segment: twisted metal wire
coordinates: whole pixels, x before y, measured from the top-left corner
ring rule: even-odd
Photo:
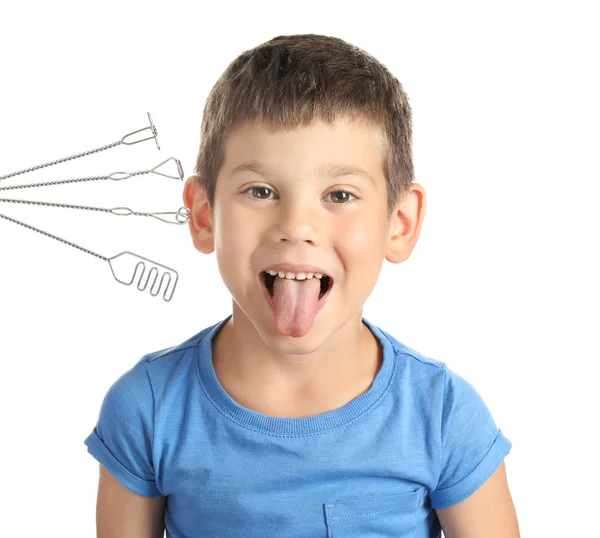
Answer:
[[[89,177],[52,181],[20,185],[16,185],[0,187],[0,191],[4,191],[49,186],[82,182],[113,179],[108,176],[93,176]],[[143,171],[133,172],[128,175],[131,177],[149,173],[153,170],[145,170]]]
[[[72,183],[88,181],[105,180],[109,178],[106,176],[97,176],[95,177],[91,177],[71,179],[55,181],[51,181],[38,183],[0,187],[0,191],[14,190],[18,189],[22,189],[47,186]]]
[[[16,200],[6,199],[0,198],[0,203],[26,204],[31,205],[36,205],[56,207],[63,208],[82,209],[91,211],[106,212],[110,212],[109,209],[86,206],[75,205],[65,204],[50,202],[43,202],[23,200]]]
[[[80,246],[63,239],[44,231],[7,216],[0,214],[0,218],[2,218],[19,225],[61,242],[80,250],[86,253],[101,259],[101,260],[109,262],[109,258],[103,256]]]
[[[91,150],[54,161],[47,163],[39,165],[26,169],[11,173],[6,175],[0,176],[0,181],[12,177],[30,172],[50,166],[58,164],[71,160],[86,156],[102,151],[115,147],[123,143],[122,141],[118,141],[111,144],[95,149]]]
[[[102,208],[89,206],[66,204],[55,202],[45,202],[29,200],[5,199],[0,197],[0,203],[6,203],[32,205],[84,210],[113,214],[119,216],[128,216],[130,215],[155,218],[163,222],[174,224],[186,224],[189,220],[190,210],[186,207],[182,207],[176,212],[138,212],[126,207],[106,208]],[[174,218],[166,218],[164,215],[172,216]]]

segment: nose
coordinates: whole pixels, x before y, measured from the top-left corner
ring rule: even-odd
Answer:
[[[276,238],[279,242],[301,243],[306,242],[310,244],[317,244],[319,220],[316,208],[312,206],[310,201],[301,201],[298,196],[295,200],[289,200],[280,203],[279,210],[275,216],[276,221],[274,227]]]

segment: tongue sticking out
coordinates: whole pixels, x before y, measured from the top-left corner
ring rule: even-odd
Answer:
[[[273,290],[274,294],[273,298],[275,326],[279,334],[295,337],[301,337],[308,333],[312,325],[318,309],[320,286],[320,280],[316,278],[301,280],[295,280],[276,277],[274,283]]]

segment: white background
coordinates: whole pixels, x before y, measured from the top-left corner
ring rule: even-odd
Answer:
[[[505,465],[523,536],[562,537],[592,535],[597,528],[598,486],[598,403],[596,377],[599,348],[599,141],[598,20],[590,2],[371,2],[265,2],[202,4],[198,2],[5,2],[0,9],[0,175],[108,144],[148,124],[146,114],[149,110],[158,128],[162,151],[152,141],[116,149],[0,182],[4,185],[148,169],[171,156],[181,159],[187,178],[195,165],[202,109],[208,92],[220,74],[238,54],[280,34],[319,33],[341,37],[373,54],[402,81],[413,108],[416,180],[426,188],[429,209],[412,258],[400,265],[385,264],[380,280],[364,311],[366,317],[418,351],[446,363],[475,386],[513,446]],[[107,263],[0,218],[0,390],[2,534],[11,538],[41,536],[94,537],[98,465],[82,443],[95,426],[102,399],[112,383],[148,352],[173,346],[230,313],[231,300],[218,274],[215,258],[194,251],[186,226],[172,226],[149,219],[0,203],[0,213],[25,221],[109,257],[127,249],[179,270],[180,282],[171,304],[115,282]],[[147,174],[121,183],[98,182],[64,187],[0,192],[0,197],[73,203],[103,207],[127,206],[138,211],[171,211],[181,206],[182,182]]]

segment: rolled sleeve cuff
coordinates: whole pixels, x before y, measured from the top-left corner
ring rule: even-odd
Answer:
[[[143,479],[133,474],[118,461],[105,444],[95,430],[84,441],[89,453],[117,479],[121,483],[133,492],[145,497],[154,497],[162,495],[155,483]]]
[[[472,472],[459,482],[447,488],[430,492],[430,498],[431,506],[435,509],[443,509],[457,504],[471,495],[481,487],[494,473],[512,448],[512,442],[505,437],[500,428],[492,446],[485,457],[480,463]]]

